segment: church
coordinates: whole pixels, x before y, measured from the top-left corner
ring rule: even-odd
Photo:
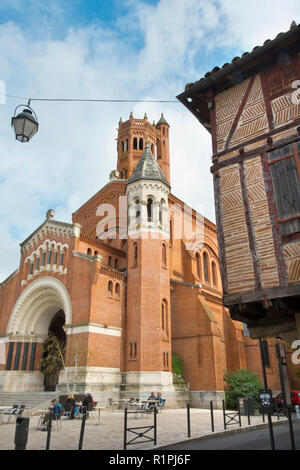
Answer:
[[[143,398],[151,392],[161,391],[169,406],[180,406],[188,400],[196,407],[208,407],[211,399],[220,405],[224,395],[224,372],[246,368],[261,375],[260,356],[258,342],[251,339],[242,324],[231,319],[227,310],[223,305],[216,226],[175,196],[171,188],[169,137],[170,127],[163,114],[157,123],[150,123],[146,114],[142,120],[131,115],[128,120],[119,122],[117,145],[117,168],[110,173],[108,183],[72,214],[72,223],[57,221],[53,210],[49,210],[40,226],[20,244],[20,261],[18,269],[0,284],[0,392],[36,392],[44,390],[45,378],[41,370],[41,361],[44,356],[44,344],[50,332],[64,342],[64,360],[57,380],[56,391],[72,390],[92,393],[98,397],[124,398],[129,397]],[[269,386],[274,390],[280,390],[274,339],[264,341]],[[175,375],[172,369],[172,358],[182,363],[182,376]]]

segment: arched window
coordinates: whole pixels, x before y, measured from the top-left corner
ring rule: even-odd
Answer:
[[[135,137],[133,140],[133,149],[136,150],[138,149],[138,139]]]
[[[143,150],[143,138],[140,138],[139,141],[139,150]]]
[[[60,265],[63,265],[64,257],[64,252],[65,251],[61,250],[60,255]]]
[[[113,293],[113,283],[114,282],[110,281],[108,283],[108,296],[111,297],[112,297]]]
[[[197,276],[200,280],[201,278],[201,261],[200,254],[198,253],[196,253],[196,260],[197,272]]]
[[[163,243],[162,246],[162,263],[165,268],[167,265],[167,247],[165,243]]]
[[[112,258],[113,257],[109,256],[108,261],[108,266],[112,266]]]
[[[44,266],[45,265],[46,253],[47,252],[43,252],[42,254],[41,265]]]
[[[94,256],[97,256],[99,254],[98,251],[95,251],[94,254]]]
[[[133,259],[134,265],[135,267],[138,263],[138,248],[137,243],[134,243],[133,250]]]
[[[217,286],[217,269],[216,264],[213,260],[212,265],[212,281],[214,286]]]
[[[91,248],[88,248],[87,250],[87,254],[90,255],[92,255],[92,251]]]
[[[167,213],[166,207],[166,203],[164,199],[161,199],[159,209],[159,219],[160,225],[164,227],[166,224],[166,211]]]
[[[168,334],[168,309],[167,302],[165,299],[162,301],[161,308],[161,313],[162,329],[165,334]]]
[[[38,256],[36,258],[35,266],[35,270],[38,270],[39,268],[39,260],[40,260]]]
[[[115,294],[117,298],[120,298],[120,284],[118,283],[116,283],[115,288]]]
[[[174,221],[170,220],[170,243],[173,244],[173,222]]]
[[[135,211],[136,223],[139,223],[140,213],[140,204],[139,199],[136,199],[135,202]]]
[[[57,251],[54,251],[54,257],[53,264],[56,265],[57,263],[57,255],[58,255]]]
[[[206,252],[204,252],[203,257],[203,264],[204,278],[205,282],[209,283],[209,278],[208,261],[208,256]]]
[[[33,262],[31,262],[29,268],[29,274],[32,275],[33,273]]]
[[[48,249],[48,255],[47,264],[51,264],[52,252],[51,248],[49,251]]]
[[[123,241],[122,239],[121,245],[122,249],[126,249],[126,244],[127,242],[125,238]]]
[[[114,264],[114,268],[117,269],[118,269],[118,259],[115,259]]]
[[[150,197],[147,201],[147,214],[148,222],[151,222],[152,220],[152,207],[153,201]]]

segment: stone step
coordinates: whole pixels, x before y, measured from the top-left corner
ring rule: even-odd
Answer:
[[[25,405],[27,407],[24,409],[33,409],[46,402],[50,402],[52,399],[57,397],[57,392],[32,392],[14,393],[0,392],[0,406],[7,406],[9,407],[15,404],[21,405]]]

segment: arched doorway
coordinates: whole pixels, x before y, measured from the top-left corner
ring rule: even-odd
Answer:
[[[72,308],[70,298],[67,290],[63,283],[54,277],[48,276],[44,276],[30,283],[19,296],[11,313],[6,332],[10,342],[19,343],[28,343],[28,348],[22,346],[20,350],[25,352],[25,348],[35,352],[35,357],[26,368],[22,370],[22,374],[19,373],[21,369],[17,370],[12,367],[6,374],[6,384],[4,384],[4,390],[11,391],[19,391],[23,390],[40,391],[44,390],[44,378],[40,368],[43,352],[43,346],[50,332],[66,345],[66,336],[63,327],[64,323],[67,326],[72,325]],[[21,353],[20,364],[24,362]]]
[[[50,323],[47,337],[44,342],[42,351],[41,366],[41,371],[44,376],[44,383],[45,391],[55,391],[59,378],[59,373],[64,367],[66,340],[66,334],[63,327],[65,323],[65,315],[63,310],[59,310],[53,317]]]

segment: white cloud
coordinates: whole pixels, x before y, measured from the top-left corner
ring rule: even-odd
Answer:
[[[255,1],[161,0],[154,6],[130,0],[128,16],[119,18],[112,30],[101,23],[84,27],[66,27],[68,19],[57,2],[50,2],[55,10],[48,9],[48,24],[43,16],[42,26],[38,25],[40,10],[36,1],[30,1],[31,22],[37,24],[37,29],[24,30],[13,22],[0,25],[0,40],[1,80],[5,81],[7,94],[36,97],[122,98],[175,99],[175,95],[183,91],[185,83],[199,78],[205,71],[202,60],[208,49],[212,55],[222,42],[229,48],[235,49],[237,42],[243,48],[262,43],[266,38],[275,36],[280,30],[287,30],[296,13],[296,2],[272,2],[272,10],[277,16],[270,21],[270,2],[259,4]],[[10,119],[14,108],[21,100],[7,99],[7,105],[0,105],[0,233],[1,237],[0,260],[0,279],[10,274],[18,265],[19,253],[18,243],[28,236],[42,221],[48,208],[56,207],[56,218],[71,222],[71,214],[108,181],[109,172],[116,167],[116,128],[121,115],[124,121],[132,110],[137,117],[142,117],[146,111],[150,120],[157,120],[163,112],[171,127],[171,173],[173,193],[194,207],[203,204],[203,214],[214,221],[214,208],[210,157],[211,151],[210,136],[191,114],[180,104],[128,104],[31,102],[40,122],[39,132],[29,144],[20,144],[14,140],[10,126]],[[64,24],[66,32],[53,37],[53,26]],[[19,9],[24,2],[18,0],[14,6]],[[233,57],[229,49],[228,62]],[[261,14],[254,17],[254,11]]]

